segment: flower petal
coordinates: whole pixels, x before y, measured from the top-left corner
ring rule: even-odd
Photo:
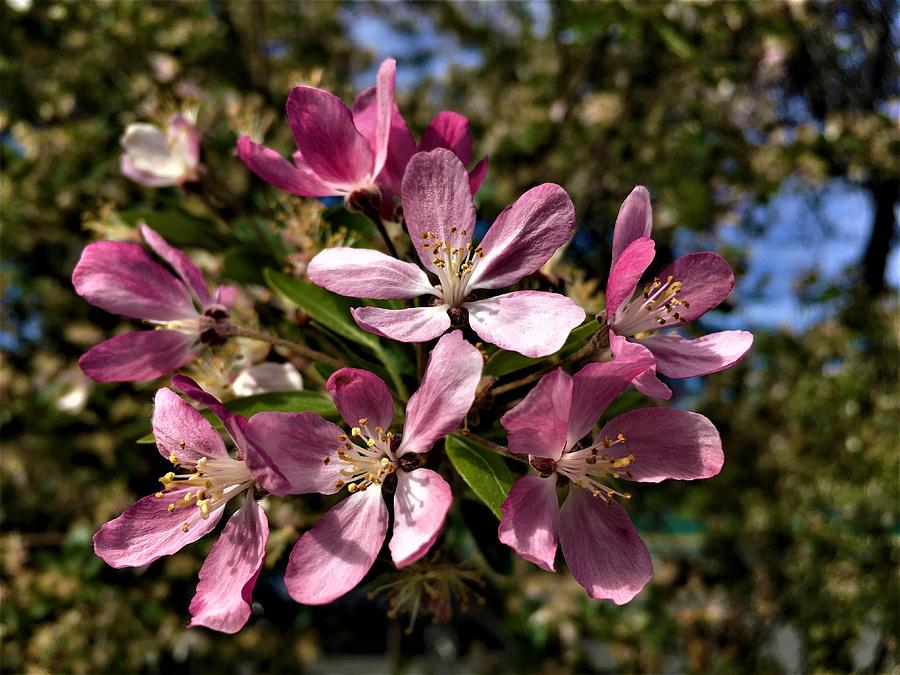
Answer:
[[[288,120],[298,148],[306,165],[322,181],[342,190],[350,190],[373,178],[374,154],[367,140],[357,130],[353,123],[351,111],[341,100],[329,92],[309,86],[296,86],[289,95],[286,108]]]
[[[198,586],[189,608],[191,618],[190,627],[201,626],[226,633],[233,634],[240,630],[250,617],[252,592],[263,564],[269,529],[265,512],[258,505],[252,495],[248,493],[241,508],[236,511],[225,526],[200,569]]]
[[[368,418],[368,427],[373,430],[378,427],[386,431],[390,428],[393,416],[393,399],[387,386],[381,378],[368,371],[355,368],[341,368],[330,376],[326,384],[326,388],[346,423],[352,427],[358,426],[361,418]]]
[[[335,484],[343,479],[341,472],[343,465],[337,459],[337,449],[342,446],[338,436],[344,435],[340,427],[311,412],[291,413],[263,412],[252,416],[244,430],[245,436],[255,452],[248,453],[245,460],[254,478],[268,491],[277,496],[312,493],[332,494],[341,489]]]
[[[155,379],[182,367],[192,360],[201,347],[193,348],[197,336],[174,330],[148,330],[120,334],[101,343],[92,348],[79,359],[79,366],[89,377],[99,382],[145,381]]]
[[[723,331],[710,334],[694,339],[688,339],[676,334],[652,335],[642,341],[644,346],[652,352],[655,357],[658,371],[669,377],[684,378],[705,375],[723,370],[735,364],[749,351],[753,341],[753,335],[746,331]]]
[[[396,474],[398,481],[394,501],[394,515],[393,532],[389,545],[393,561],[397,568],[405,567],[418,560],[427,553],[439,535],[452,502],[451,487],[438,473],[428,469],[420,468],[410,472],[400,471]]]
[[[479,288],[493,289],[506,287],[535,272],[552,256],[557,249],[569,240],[575,228],[575,217],[574,206],[564,189],[555,184],[545,183],[529,190],[499,215],[479,245],[485,256],[479,260],[467,284],[467,290]]]
[[[73,272],[72,281],[77,293],[90,303],[113,314],[139,319],[166,321],[195,317],[197,313],[187,288],[157,262],[139,245],[125,242],[99,241],[86,246]]]
[[[167,243],[163,237],[142,222],[139,227],[144,240],[152,250],[172,267],[188,288],[192,289],[200,303],[204,305],[211,303],[211,297],[200,270],[184,253]]]
[[[193,400],[205,406],[219,418],[226,430],[241,453],[246,456],[252,450],[246,446],[245,429],[247,421],[244,417],[227,409],[219,400],[204,390],[191,378],[181,375],[174,375],[171,380],[172,385]]]
[[[177,185],[180,178],[167,175],[160,176],[150,171],[138,167],[134,159],[129,155],[125,154],[120,157],[120,170],[123,175],[133,181],[148,187],[167,187]],[[140,162],[141,165],[147,165],[143,162]]]
[[[442,111],[433,118],[426,129],[420,141],[418,151],[423,152],[439,148],[444,148],[453,152],[464,166],[468,167],[472,157],[472,141],[469,131],[469,123],[467,118],[455,112],[449,111]]]
[[[242,162],[261,179],[279,189],[298,196],[316,197],[335,196],[341,193],[334,187],[328,185],[305,166],[295,166],[275,151],[263,145],[254,142],[247,136],[241,136],[237,143],[237,153]]]
[[[652,562],[648,551],[623,508],[616,501],[608,505],[602,500],[594,497],[586,490],[572,487],[562,507],[559,518],[559,538],[564,557],[572,575],[593,599],[610,599],[616,604],[625,604],[641,591],[653,575]]]
[[[650,238],[640,238],[633,241],[620,255],[612,266],[607,283],[606,294],[606,314],[608,322],[612,325],[616,310],[622,302],[628,300],[632,295],[641,277],[655,256],[655,244]]]
[[[668,400],[672,395],[671,389],[657,377],[655,365],[634,378],[633,383],[636,389],[647,396],[663,400]]]
[[[303,604],[318,605],[329,603],[353,589],[363,578],[371,567],[384,541],[388,525],[388,513],[379,488],[371,487],[367,490],[350,495],[327,512],[314,527],[303,535],[292,550],[286,570],[284,579],[289,593],[294,600]]]
[[[612,264],[614,265],[621,254],[632,242],[640,238],[647,238],[651,237],[652,217],[652,209],[649,194],[646,188],[642,186],[636,186],[620,207],[614,227],[612,253]]]
[[[457,330],[443,336],[432,350],[420,387],[408,401],[402,441],[397,453],[398,457],[409,452],[421,453],[428,452],[436,441],[459,427],[472,405],[481,375],[483,359],[479,351],[464,339],[461,331]]]
[[[223,509],[214,510],[205,521],[197,507],[177,508],[170,513],[167,506],[181,500],[191,488],[167,491],[159,499],[154,495],[149,495],[137,501],[115,519],[106,523],[93,535],[94,552],[109,565],[115,568],[144,566],[164,556],[174,554],[186,545],[195,541],[213,529],[222,515]],[[187,531],[182,528],[186,523]]]
[[[613,457],[625,457],[632,453],[636,461],[627,467],[629,472],[628,478],[640,482],[659,482],[666,479],[691,480],[711,477],[719,473],[725,461],[720,436],[712,422],[700,414],[673,408],[648,408],[629,411],[608,422],[598,435],[598,439],[608,436],[615,439],[620,432],[626,439],[625,443],[613,445],[607,452]]]
[[[654,357],[650,366],[634,377],[632,383],[639,392],[651,397],[666,400],[672,396],[672,392],[667,385],[658,379],[656,372],[656,362]],[[648,354],[652,359],[652,352],[640,342],[617,335],[611,327],[609,333],[610,351],[614,359],[624,358],[629,359],[638,358],[643,361]]]
[[[521,455],[531,455],[555,460],[559,459],[566,446],[568,423],[572,401],[573,379],[560,368],[541,378],[537,384],[528,392],[527,396],[501,418],[500,423],[508,431],[509,452]]]
[[[387,158],[381,171],[376,178],[376,182],[392,197],[399,197],[404,173],[409,160],[416,153],[416,143],[395,101],[393,108]],[[354,104],[353,117],[355,126],[369,141],[373,148],[375,147],[375,131],[377,114],[376,87],[370,87],[358,96]]]
[[[396,60],[389,58],[384,60],[379,69],[376,80],[376,117],[374,150],[375,152],[372,176],[377,176],[383,169],[388,154],[389,142],[392,129],[392,119],[394,106],[396,67]]]
[[[195,464],[202,458],[226,458],[228,454],[221,436],[199,412],[169,388],[161,388],[156,392],[152,420],[152,430],[160,454],[168,461],[174,455],[180,463]]]
[[[428,152],[420,152],[413,156],[408,163],[402,186],[402,200],[404,217],[409,233],[423,266],[433,272],[437,272],[431,247],[440,241],[452,247],[464,248],[471,240],[475,225],[475,211],[467,169],[450,150],[439,148]],[[433,238],[425,240],[423,235],[427,232],[435,233]]]
[[[232,389],[236,396],[243,397],[271,392],[277,392],[298,391],[303,389],[303,382],[301,374],[293,364],[288,362],[282,363],[264,362],[253,366],[242,372],[232,383]]]
[[[555,571],[554,561],[557,549],[559,506],[556,493],[557,475],[553,473],[547,477],[525,476],[515,483],[501,506],[502,516],[498,530],[499,540],[512,548],[521,557],[548,571]]]
[[[681,318],[686,322],[694,320],[723,301],[730,293],[734,286],[735,280],[730,266],[726,260],[717,254],[710,252],[699,252],[690,254],[677,258],[658,275],[663,281],[669,276],[682,283],[682,289],[676,298],[689,303],[689,307],[680,309]]]
[[[315,284],[340,295],[373,299],[408,299],[427,294],[436,295],[436,291],[421,267],[397,259],[375,250],[344,247],[335,247],[323,250],[310,261],[307,270],[308,278]]]
[[[351,314],[358,325],[365,330],[376,335],[404,342],[424,342],[438,337],[451,327],[451,323],[446,306],[439,306],[401,309],[397,310],[374,307],[363,307],[351,310]]]
[[[469,176],[470,188],[472,195],[476,194],[486,176],[488,167],[488,156],[486,155],[469,171]]]
[[[546,356],[557,351],[563,346],[571,331],[584,321],[585,311],[569,298],[555,293],[536,291],[517,291],[483,300],[463,304],[468,309],[470,326],[481,338],[503,349],[514,351],[533,358]]]

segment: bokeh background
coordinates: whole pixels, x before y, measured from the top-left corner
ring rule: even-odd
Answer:
[[[897,241],[900,10],[896,2],[585,2],[447,3],[231,1],[153,2],[3,0],[0,39],[1,252],[0,426],[2,670],[6,672],[378,672],[648,672],[897,671],[900,629],[898,579],[898,287],[900,268]],[[288,89],[299,81],[318,84],[351,100],[389,54],[398,59],[398,102],[415,134],[442,108],[469,116],[477,155],[490,154],[489,176],[477,199],[487,220],[529,186],[545,181],[562,183],[575,201],[580,229],[559,269],[586,307],[601,307],[615,210],[636,183],[651,189],[660,259],[708,247],[726,255],[738,271],[738,284],[729,305],[703,318],[703,328],[749,328],[757,334],[752,354],[733,370],[680,384],[677,401],[710,417],[721,430],[728,460],[720,477],[700,483],[664,484],[637,492],[629,507],[654,556],[656,578],[625,608],[588,600],[567,574],[549,575],[495,548],[468,545],[469,529],[454,515],[447,532],[468,555],[454,562],[481,575],[466,608],[444,603],[436,623],[424,612],[407,633],[408,616],[387,616],[388,590],[368,600],[380,578],[329,607],[308,609],[289,601],[279,580],[286,552],[316,507],[304,501],[272,509],[273,535],[249,627],[234,637],[185,628],[188,604],[209,539],[141,570],[111,570],[91,554],[91,532],[152,486],[161,469],[152,447],[134,442],[148,432],[153,385],[92,385],[79,375],[74,360],[119,322],[75,297],[69,279],[81,248],[93,238],[115,236],[141,215],[203,262],[213,276],[250,283],[259,278],[250,243],[259,231],[282,233],[295,246],[299,268],[315,243],[318,212],[254,179],[232,153],[237,133],[251,131],[285,152],[292,146],[282,112]],[[118,174],[119,136],[131,121],[159,121],[181,107],[198,109],[204,161],[217,188],[186,193],[137,187]],[[494,528],[486,510],[475,517]]]

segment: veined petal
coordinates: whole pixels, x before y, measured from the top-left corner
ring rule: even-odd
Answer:
[[[719,473],[724,463],[724,457],[720,436],[714,425],[705,417],[699,414],[674,408],[650,408],[630,411],[615,418],[606,424],[598,435],[598,439],[605,437],[615,438],[620,434],[624,435],[626,442],[614,445],[606,451],[612,457],[625,457],[632,453],[636,460],[628,466],[629,474],[622,477],[641,482],[659,482],[666,479],[691,480],[711,477]]]
[[[412,241],[423,265],[432,272],[437,272],[432,248],[439,242],[451,247],[465,248],[471,240],[475,225],[475,210],[468,175],[464,166],[452,151],[441,148],[427,152],[420,152],[413,156],[408,163],[402,186],[402,198],[404,218]],[[425,238],[425,232],[434,233],[429,239]]]
[[[392,118],[394,106],[396,66],[396,60],[389,58],[384,60],[379,69],[376,80],[376,120],[374,149],[375,153],[372,174],[373,178],[381,172],[385,164],[387,158],[392,125]]]
[[[587,490],[572,488],[561,509],[559,519],[559,538],[564,557],[572,575],[593,599],[610,599],[616,604],[625,604],[641,591],[653,575],[652,562],[648,551],[623,508],[616,501],[607,505],[603,500],[593,497]]]
[[[292,413],[262,412],[251,417],[244,430],[246,437],[254,452],[248,453],[245,460],[254,478],[268,491],[277,496],[312,493],[332,494],[341,489],[335,484],[342,479],[341,463],[334,460],[337,448],[341,445],[339,438],[343,433],[340,427],[311,412]]]
[[[394,517],[393,532],[389,545],[393,561],[397,568],[405,567],[418,560],[427,553],[440,533],[452,501],[451,487],[437,472],[422,467],[409,472],[400,471],[396,474],[398,481],[394,501]]]
[[[120,334],[101,343],[92,348],[79,359],[79,366],[89,377],[99,382],[145,381],[155,379],[182,367],[192,360],[201,347],[193,347],[198,336],[174,330],[147,330]]]
[[[392,197],[399,197],[404,173],[409,160],[416,153],[416,143],[406,124],[405,120],[394,101],[387,158],[381,171],[376,178],[376,182]],[[376,87],[370,87],[357,97],[353,111],[354,123],[359,131],[368,139],[373,148],[375,147],[375,131],[377,114],[376,95]]]
[[[571,377],[560,368],[541,378],[537,384],[528,392],[527,396],[501,418],[500,423],[508,432],[510,452],[521,455],[529,455],[558,460],[566,446],[566,440],[572,400],[573,383]]]
[[[607,283],[606,296],[606,312],[607,320],[611,323],[616,311],[620,304],[631,297],[641,277],[655,256],[655,244],[650,238],[637,238],[625,248],[612,266]]]
[[[315,284],[340,295],[373,299],[408,299],[426,294],[437,295],[436,291],[421,267],[397,259],[375,250],[344,247],[335,247],[323,250],[310,261],[307,270],[308,278]]]
[[[553,473],[547,477],[525,476],[515,483],[501,507],[502,516],[498,531],[499,540],[512,548],[521,557],[548,571],[555,571],[554,561],[557,549],[559,508],[556,491],[557,475]]]
[[[169,264],[176,272],[181,279],[195,294],[201,304],[205,305],[211,303],[211,297],[200,270],[184,253],[168,244],[163,237],[143,223],[140,223],[140,229],[144,240],[154,252]]]
[[[688,339],[676,334],[664,334],[652,335],[642,341],[645,347],[653,353],[659,372],[669,377],[684,378],[705,375],[726,369],[738,362],[749,351],[753,341],[753,335],[746,331],[723,331],[710,334],[694,339]]]
[[[373,430],[378,427],[386,431],[390,428],[393,415],[393,399],[384,380],[369,371],[355,368],[341,368],[330,376],[326,384],[326,388],[346,423],[351,427],[359,426],[361,418],[367,418],[369,428]]]
[[[718,305],[729,295],[734,286],[735,280],[730,266],[726,260],[717,254],[710,252],[699,252],[690,254],[677,258],[658,275],[663,281],[671,275],[675,281],[681,282],[682,288],[676,297],[680,300],[689,302],[689,306],[679,308],[683,321],[692,321]]]
[[[426,129],[420,141],[418,150],[421,152],[428,151],[438,148],[444,148],[453,152],[464,166],[468,167],[472,157],[472,141],[469,131],[469,123],[467,118],[455,112],[449,111],[442,111],[433,118]]]
[[[351,314],[358,325],[365,330],[376,335],[404,342],[424,342],[438,337],[451,327],[451,323],[446,306],[439,306],[401,309],[397,310],[374,307],[363,307],[351,310]]]
[[[388,512],[383,500],[380,488],[372,487],[350,495],[327,512],[314,527],[303,535],[292,550],[284,577],[288,591],[293,599],[303,604],[318,605],[329,603],[350,591],[361,581],[371,567],[384,541],[388,525]]]
[[[248,493],[241,508],[233,514],[210,551],[199,572],[199,583],[189,608],[191,618],[190,627],[202,626],[229,634],[236,633],[245,625],[251,613],[252,592],[263,564],[269,531],[266,514],[256,502],[252,495]]]
[[[398,456],[411,452],[421,453],[428,452],[436,441],[459,427],[473,403],[477,386],[480,380],[483,361],[480,352],[463,338],[462,332],[457,330],[442,337],[432,351],[420,386],[410,399],[407,407],[402,442],[397,452]]]
[[[203,519],[199,508],[177,508],[171,513],[167,506],[183,499],[190,488],[166,492],[159,498],[151,494],[136,502],[115,519],[106,523],[93,535],[94,552],[109,565],[115,568],[144,566],[164,556],[174,554],[186,545],[195,541],[213,529],[224,511],[220,508],[210,513],[207,519]]]
[[[575,228],[575,211],[571,200],[563,188],[556,184],[546,183],[529,190],[499,215],[479,245],[485,254],[478,262],[467,285],[467,289],[487,288],[493,289],[506,287],[535,272],[552,256],[557,249],[569,240]]]
[[[637,185],[622,204],[618,213],[614,228],[612,254],[612,264],[614,265],[621,254],[632,242],[640,238],[647,238],[651,237],[652,217],[652,209],[649,194],[646,188]]]
[[[533,358],[550,355],[562,348],[572,329],[581,324],[585,317],[584,310],[569,298],[555,293],[536,291],[516,291],[480,301],[463,303],[469,312],[469,319],[472,329],[483,339],[503,349],[514,351]]]
[[[90,303],[110,313],[138,319],[166,321],[196,317],[197,313],[187,288],[157,262],[139,245],[125,242],[99,241],[86,246],[73,272],[72,279],[76,292]]]
[[[340,193],[335,187],[328,185],[306,167],[295,166],[275,151],[263,145],[254,142],[247,136],[241,136],[237,144],[237,153],[242,162],[261,179],[279,189],[300,196],[315,197],[336,196]]]
[[[181,463],[196,464],[201,458],[206,457],[212,459],[229,457],[221,436],[201,414],[169,388],[161,388],[156,392],[152,420],[152,430],[160,454],[168,461],[173,455]]]

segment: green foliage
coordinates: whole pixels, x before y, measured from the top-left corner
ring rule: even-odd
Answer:
[[[507,495],[513,483],[513,476],[503,459],[490,449],[480,445],[469,438],[450,436],[445,441],[446,452],[456,471],[475,494],[492,512],[499,519],[501,515],[500,507]]]

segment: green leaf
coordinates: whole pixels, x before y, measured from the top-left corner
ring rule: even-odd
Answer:
[[[456,436],[448,436],[445,440],[446,452],[455,469],[479,499],[487,505],[498,519],[502,516],[500,506],[506,498],[514,480],[513,476],[502,457],[490,450],[473,442],[469,439]]]
[[[171,244],[178,247],[195,247],[219,250],[228,244],[228,239],[220,233],[213,222],[191,215],[179,210],[154,211],[150,209],[137,207],[120,212],[120,216],[131,225],[136,226],[138,222],[142,221],[161,235]]]
[[[337,418],[338,413],[330,398],[320,393],[311,391],[301,390],[302,391],[271,392],[235,399],[225,404],[228,409],[244,416],[249,417],[259,412],[269,411],[278,412],[313,412],[324,417]]]
[[[500,350],[496,351],[488,360],[484,369],[484,375],[489,375],[497,377],[501,377],[532,366],[567,356],[583,346],[600,327],[598,323],[593,319],[587,323],[574,329],[570,334],[565,344],[559,351],[552,355],[540,358],[529,358],[515,352]]]
[[[263,274],[263,270],[272,263],[272,257],[255,250],[241,246],[229,248],[225,253],[222,262],[222,272],[224,276],[237,282],[264,285],[265,281]]]
[[[155,439],[153,433],[148,433],[135,441],[136,444],[155,444]]]

